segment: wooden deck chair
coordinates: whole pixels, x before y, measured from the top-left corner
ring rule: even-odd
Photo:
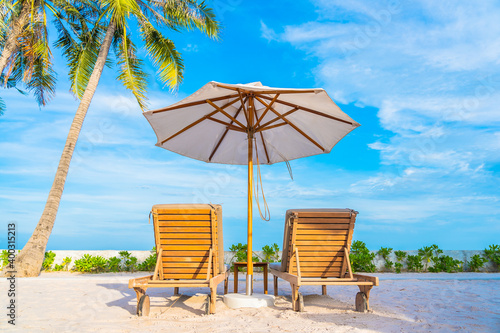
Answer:
[[[210,287],[210,293],[207,299],[206,314],[215,314],[216,291],[218,284],[224,281],[224,293],[227,293],[229,269],[224,263],[223,233],[222,226],[222,209],[220,205],[197,204],[170,204],[166,205],[156,205],[152,207],[151,213],[153,217],[154,232],[157,255],[157,260],[154,275],[129,280],[129,288],[133,288],[137,295],[137,314],[140,316],[149,314],[149,296],[145,294],[148,288],[159,287],[163,288],[168,287],[174,288],[174,294],[178,294],[181,287]]]
[[[269,272],[274,275],[274,288],[275,296],[278,296],[278,278],[282,278],[291,284],[292,292],[292,306],[295,311],[303,311],[303,297],[298,291],[301,285],[322,285],[322,295],[326,295],[326,285],[357,285],[361,291],[356,295],[356,310],[362,312],[369,310],[369,294],[373,286],[378,286],[378,277],[361,275],[352,273],[349,257],[353,231],[357,212],[349,209],[301,209],[299,210],[287,210],[286,217],[283,250],[281,263],[271,264]]]

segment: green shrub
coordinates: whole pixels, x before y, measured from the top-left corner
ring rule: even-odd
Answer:
[[[352,269],[356,272],[375,272],[376,267],[373,263],[373,258],[374,260],[376,254],[369,251],[367,248],[365,243],[361,241],[354,241],[352,244],[350,254],[350,258]]]
[[[54,252],[50,251],[46,252],[45,253],[45,257],[42,266],[43,270],[48,271],[49,271],[52,269],[52,265],[56,256],[56,255]]]
[[[493,244],[488,246],[490,247],[484,250],[485,255],[489,258],[490,262],[491,261],[498,267],[496,268],[500,268],[500,246],[498,245]]]
[[[438,247],[436,244],[434,244],[430,246],[426,246],[418,250],[418,255],[424,260],[425,264],[425,269],[423,269],[427,272],[429,263],[433,260],[434,257],[438,257],[438,255],[444,252],[440,249]]]
[[[264,260],[267,262],[277,262],[281,260],[278,258],[279,246],[275,243],[270,246],[268,245],[264,245],[266,246],[262,247],[262,251],[264,252]]]
[[[141,263],[137,267],[139,271],[154,271],[156,265],[157,257],[156,251],[156,247],[153,247],[151,255],[147,258]]]
[[[379,251],[376,253],[379,255],[383,258],[385,262],[384,266],[387,271],[391,272],[393,268],[394,264],[393,262],[389,260],[389,256],[391,253],[393,249],[391,248],[389,248],[381,247]]]
[[[0,269],[2,269],[9,264],[9,254],[8,250],[3,250],[0,256]]]
[[[127,271],[135,271],[137,268],[137,258],[130,255],[132,254],[127,251],[120,251],[119,254],[121,256],[122,260],[122,270]]]
[[[423,269],[423,265],[422,262],[423,258],[419,255],[408,255],[407,258],[407,266],[409,271],[418,272],[422,270]]]
[[[480,271],[478,270],[484,266],[484,264],[489,260],[477,254],[474,254],[470,259],[470,261],[468,265],[469,267],[469,271],[475,272]]]
[[[119,258],[115,256],[110,258],[109,258],[106,263],[106,270],[112,272],[119,272],[121,269],[120,265],[122,260]]]
[[[75,264],[73,269],[76,271],[81,272],[95,273],[104,271],[107,263],[106,259],[100,256],[93,256],[89,254],[84,254],[81,259],[75,260]]]
[[[233,262],[246,262],[247,260],[247,244],[238,243],[238,244],[232,244],[229,250],[233,252],[235,252],[235,254],[232,258],[236,260],[232,260],[231,265],[231,270],[234,270],[234,267]],[[252,256],[252,261],[254,262],[258,262],[260,261],[258,257],[256,256]],[[241,268],[240,266],[239,271],[243,271],[247,269],[245,268]]]
[[[68,270],[68,267],[72,260],[72,258],[70,257],[66,257],[62,260],[64,261],[60,264],[56,264],[53,270],[56,271]]]
[[[446,255],[446,256],[433,257],[432,260],[434,264],[433,267],[429,267],[429,271],[437,273],[438,272],[445,272],[450,273],[454,272],[463,271],[463,262]]]
[[[406,258],[407,254],[406,252],[399,250],[395,251],[394,253],[396,256],[397,261],[400,262],[401,262]]]
[[[394,264],[396,273],[401,273],[401,272],[403,268],[403,260],[406,258],[407,254],[406,252],[399,250],[398,250],[393,253],[396,255],[397,262]]]

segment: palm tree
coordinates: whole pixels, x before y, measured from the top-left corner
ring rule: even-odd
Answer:
[[[119,65],[119,79],[135,96],[142,110],[146,107],[146,74],[141,70],[142,62],[137,56],[137,47],[132,41],[127,23],[133,18],[139,26],[139,34],[146,50],[158,70],[159,79],[171,88],[175,88],[183,80],[183,64],[182,59],[173,42],[162,35],[158,28],[168,28],[176,31],[197,29],[209,36],[214,38],[218,37],[219,25],[212,10],[203,1],[187,0],[101,0],[103,14],[97,21],[96,26],[107,26],[104,38],[99,40],[100,47],[97,54],[94,50],[96,39],[92,37],[100,34],[98,30],[80,35],[80,39],[88,43],[78,43],[69,36],[62,34],[57,43],[65,48],[65,54],[73,63],[70,74],[73,92],[82,99],[73,120],[45,208],[34,232],[16,259],[16,269],[19,276],[38,276],[41,268],[47,243],[54,224],[73,152],[85,117],[108,57],[109,51],[113,44]]]
[[[6,88],[18,86],[22,83],[28,91],[33,93],[37,102],[41,106],[45,106],[55,93],[55,73],[52,68],[52,55],[48,40],[47,11],[52,12],[55,22],[59,23],[58,30],[66,33],[75,26],[80,26],[84,29],[88,29],[87,22],[97,18],[98,8],[93,0],[81,0],[77,1],[61,0],[23,0],[14,2],[10,0],[0,0],[0,44],[2,51],[0,58],[0,69],[1,81]],[[0,116],[6,108],[0,97]]]

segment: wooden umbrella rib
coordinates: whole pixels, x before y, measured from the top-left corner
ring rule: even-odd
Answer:
[[[207,119],[215,114],[219,112],[219,110],[216,110],[212,112],[199,119],[185,127],[171,136],[164,140],[160,142],[161,145],[179,135],[196,125]],[[218,109],[223,109],[233,104],[240,99],[237,98],[236,99],[232,101],[227,103],[220,108]]]
[[[265,153],[267,160],[268,163],[270,163],[270,160],[267,149],[264,139],[263,134],[264,133],[260,132],[261,139]]]
[[[207,103],[206,102],[206,100],[204,100],[200,101],[192,102],[165,108],[149,111],[153,114],[162,112],[175,110],[181,108],[199,105]],[[211,99],[213,101],[218,101],[235,97],[238,97],[237,93],[232,95],[228,95],[215,98]],[[238,100],[238,98],[232,101],[234,102],[230,104],[232,104]]]
[[[304,132],[299,128],[278,112],[271,107],[270,110],[283,120],[298,132],[312,143],[315,145],[324,152],[325,150],[322,146]],[[267,104],[258,97],[256,96],[254,97],[262,103],[262,104],[266,105]]]
[[[198,124],[207,119],[213,115],[219,112],[220,111],[213,111],[213,112],[199,119],[187,126],[182,129],[171,136],[164,140],[160,143],[161,145],[179,135]]]
[[[248,99],[248,97],[245,97],[245,100],[243,100],[240,90],[238,90],[239,97],[241,106],[243,107],[244,115],[247,123],[248,125],[248,118],[247,111],[245,105],[245,104]]]
[[[211,100],[207,99],[207,103],[209,104],[224,115],[238,125],[243,129],[246,129],[246,127],[240,122],[226,112],[220,107],[218,106],[214,103]]]
[[[233,125],[229,123],[223,121],[216,118],[210,117],[206,118],[211,121],[219,123],[226,126],[228,129],[237,131],[246,133],[244,132],[247,132],[239,127]]]
[[[288,124],[286,122],[282,122],[284,123],[281,123],[273,125],[266,127],[261,127],[254,132],[262,132],[275,128],[280,127]]]
[[[269,110],[269,109],[274,103],[278,98],[280,94],[276,94],[272,100],[266,108],[264,112],[262,114],[260,118],[259,117],[255,125],[256,129],[258,127],[261,121],[267,113]]]
[[[257,128],[257,131],[261,130],[265,130],[262,128],[264,128],[274,122],[281,119],[278,117],[277,117],[273,119],[264,124]],[[282,115],[284,117],[285,117],[294,112],[298,110],[298,108],[297,107],[291,110],[290,110]]]
[[[218,149],[220,145],[224,139],[229,130],[227,127],[222,136],[214,148],[208,160],[210,162]],[[234,118],[237,118],[243,107],[243,105],[240,105],[240,107],[235,114]],[[231,121],[230,123],[232,126],[233,121]]]
[[[301,106],[300,106],[278,99],[276,102],[284,105],[292,107],[296,107],[301,110],[321,116],[334,120],[342,122],[347,124],[354,125],[354,123],[337,117],[333,116],[314,110]],[[267,96],[259,96],[267,100],[271,100],[271,98]]]

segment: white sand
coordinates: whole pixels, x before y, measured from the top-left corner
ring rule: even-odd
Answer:
[[[280,280],[280,294],[273,308],[231,310],[222,303],[222,283],[219,287],[216,315],[203,315],[203,305],[208,289],[198,288],[181,288],[181,297],[172,297],[173,289],[152,288],[148,290],[151,300],[151,312],[149,317],[136,317],[135,312],[135,292],[127,287],[128,280],[133,277],[145,276],[145,273],[84,275],[69,273],[45,273],[37,278],[18,279],[16,304],[17,308],[16,331],[7,322],[7,317],[3,313],[0,318],[0,330],[30,332],[267,332],[448,332],[452,331],[471,332],[500,332],[500,274],[474,273],[442,274],[379,274],[380,286],[372,289],[370,301],[372,312],[363,314],[354,311],[354,298],[358,287],[328,287],[328,296],[321,296],[321,287],[303,287],[299,290],[304,294],[305,312],[298,313],[291,311],[290,288],[285,281]],[[5,309],[7,302],[7,283],[3,277],[0,282],[1,308]],[[256,275],[255,292],[262,292],[262,275]],[[244,276],[240,275],[240,291],[244,289]],[[269,278],[270,293],[273,294],[272,279]],[[228,288],[232,291],[233,285],[231,280]]]

